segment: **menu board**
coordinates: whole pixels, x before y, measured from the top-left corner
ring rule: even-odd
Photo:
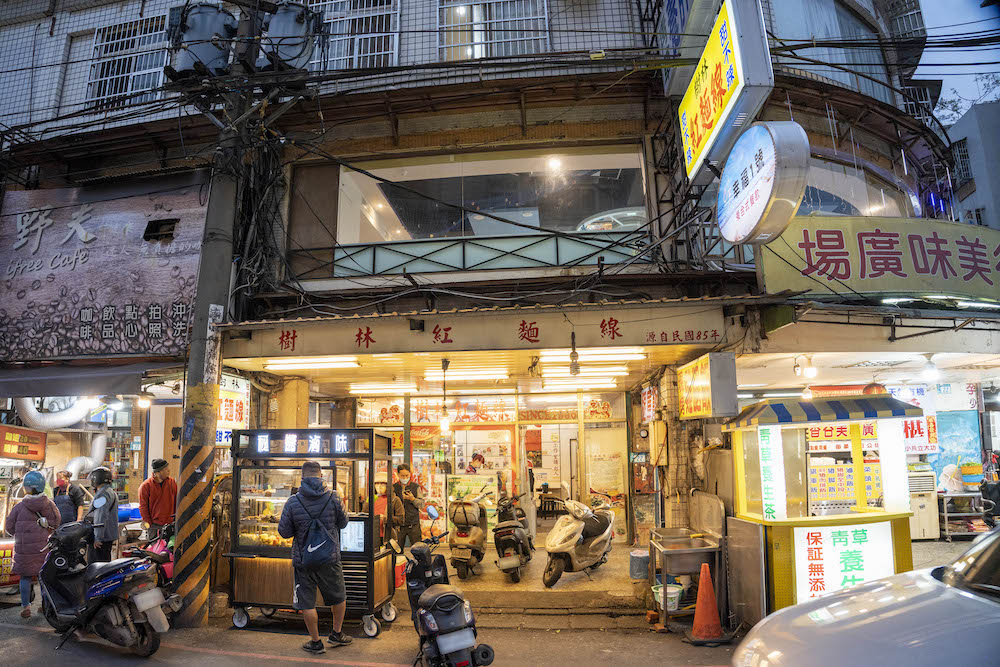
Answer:
[[[359,553],[364,553],[365,549],[365,520],[350,520],[347,526],[340,531],[340,547],[342,552]]]
[[[0,425],[0,442],[2,442],[2,450],[0,450],[0,458],[26,461],[45,462],[46,432],[4,425]]]
[[[854,468],[853,464],[835,464],[831,465],[809,465],[809,496],[811,501],[853,501],[855,497],[855,491]],[[882,495],[881,467],[880,463],[866,463],[863,467],[865,479],[866,496],[870,498],[876,498]]]

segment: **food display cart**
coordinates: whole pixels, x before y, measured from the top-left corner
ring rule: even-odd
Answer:
[[[249,608],[256,607],[271,616],[276,609],[291,609],[293,595],[292,540],[279,537],[277,527],[284,505],[296,492],[301,479],[301,466],[307,459],[320,463],[326,485],[338,489],[350,522],[341,532],[341,556],[347,596],[347,616],[362,617],[365,635],[376,637],[382,629],[376,613],[388,623],[395,619],[397,611],[391,601],[395,591],[394,554],[379,529],[379,521],[361,510],[375,506],[374,473],[387,470],[390,463],[390,439],[369,429],[235,430],[232,445],[232,495],[230,571],[230,605],[235,608],[233,624],[241,629],[249,624]],[[391,524],[383,534],[391,535]]]
[[[853,585],[912,569],[912,557],[909,526],[910,511],[903,420],[921,416],[923,410],[883,394],[856,397],[836,397],[807,400],[768,400],[749,406],[723,427],[732,434],[736,517],[729,518],[730,570],[739,581],[730,582],[735,613],[751,624],[775,610]]]

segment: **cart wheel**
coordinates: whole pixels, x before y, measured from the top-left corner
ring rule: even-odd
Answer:
[[[237,628],[242,629],[248,626],[250,618],[247,609],[243,607],[239,607],[234,611],[232,619],[233,625]]]
[[[398,610],[392,602],[388,602],[381,607],[381,616],[384,621],[391,624],[398,617]]]
[[[272,618],[276,613],[277,609],[273,607],[261,607],[260,610],[263,615],[268,618]]]
[[[378,636],[381,631],[381,623],[372,615],[367,615],[363,617],[363,630],[366,636],[373,638]]]

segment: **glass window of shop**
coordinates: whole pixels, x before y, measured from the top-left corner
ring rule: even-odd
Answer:
[[[616,513],[617,536],[624,537],[627,530],[625,510],[628,493],[626,403],[624,393],[542,394],[456,396],[448,399],[450,431],[441,433],[442,398],[411,397],[410,411],[411,467],[414,479],[423,487],[430,502],[444,504],[451,497],[500,479],[505,484],[521,485],[515,472],[523,455],[534,476],[536,493],[549,492],[565,498],[563,483],[570,487],[570,496],[592,503],[608,502]],[[392,438],[393,464],[403,463],[403,397],[358,399],[357,426],[374,426]]]
[[[859,166],[841,163],[812,156],[807,179],[807,187],[796,215],[834,215],[859,216],[913,217],[914,211],[909,195],[900,189]]]
[[[635,231],[647,223],[641,156],[636,147],[620,146],[603,148],[513,151],[380,161],[358,165],[386,182],[343,167],[340,173],[336,239],[341,244],[378,243],[413,240],[541,234],[553,231],[566,233],[585,232]],[[465,211],[447,204],[461,204]]]

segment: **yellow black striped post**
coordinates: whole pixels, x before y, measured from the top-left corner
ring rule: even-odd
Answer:
[[[176,591],[183,599],[183,606],[177,617],[176,625],[190,627],[206,624],[208,618],[211,521],[211,513],[214,465],[215,430],[219,384],[204,383],[188,388],[187,407],[184,420],[181,459],[181,484],[178,491],[175,550],[174,583]]]

